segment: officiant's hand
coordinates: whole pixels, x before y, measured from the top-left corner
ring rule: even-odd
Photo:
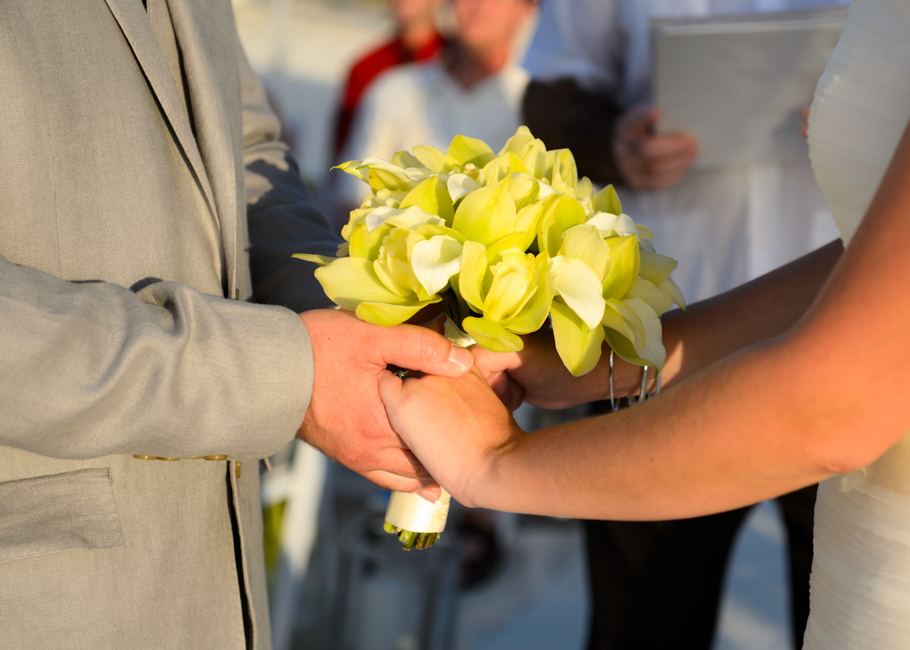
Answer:
[[[476,366],[508,409],[513,410],[524,401],[542,408],[561,409],[580,404],[609,398],[609,347],[604,344],[600,362],[592,371],[580,377],[574,377],[566,368],[556,351],[551,330],[542,330],[523,337],[524,349],[513,353],[496,353],[477,346],[472,349]],[[619,397],[634,395],[640,388],[641,368],[625,362],[617,357],[614,363],[614,396]]]
[[[635,190],[656,190],[670,187],[680,182],[698,155],[698,142],[694,136],[680,133],[658,134],[654,132],[660,115],[658,109],[651,107],[637,107],[631,109],[617,121],[613,142],[613,154],[620,172],[626,184]]]
[[[391,428],[379,395],[378,379],[389,364],[417,371],[452,377],[464,374],[473,364],[472,354],[429,329],[410,325],[387,327],[372,325],[360,320],[352,313],[339,310],[313,310],[299,315],[309,333],[314,359],[314,383],[311,401],[297,435],[329,457],[388,489],[410,492],[434,483],[425,469]]]

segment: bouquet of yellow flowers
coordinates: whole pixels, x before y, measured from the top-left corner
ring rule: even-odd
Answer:
[[[395,154],[390,162],[376,157],[344,163],[339,168],[364,180],[372,191],[342,230],[344,241],[335,258],[303,254],[295,256],[321,264],[315,275],[332,301],[366,321],[381,325],[401,324],[429,305],[441,303],[447,316],[446,335],[455,342],[501,352],[522,350],[522,337],[550,323],[559,356],[572,375],[579,376],[595,368],[604,341],[628,363],[661,368],[666,360],[659,317],[674,304],[686,307],[680,290],[671,277],[677,261],[654,251],[652,232],[626,215],[612,185],[595,193],[590,179],[578,176],[574,159],[569,149],[550,150],[523,125],[497,154],[481,140],[457,135],[445,151],[423,145]],[[431,546],[444,525],[448,494],[433,505],[417,496],[393,493],[386,519],[386,529],[399,535],[406,548]]]

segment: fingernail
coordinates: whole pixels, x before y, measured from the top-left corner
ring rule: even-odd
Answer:
[[[452,344],[448,361],[449,365],[460,371],[465,371],[469,369],[473,363],[473,355],[466,349],[456,345]]]

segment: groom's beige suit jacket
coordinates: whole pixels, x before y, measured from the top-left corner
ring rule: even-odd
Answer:
[[[3,0],[0,4],[0,648],[31,650],[46,648],[266,648],[269,644],[261,539],[258,462],[292,439],[309,403],[313,368],[307,334],[293,310],[250,304],[250,296],[303,309],[313,286],[310,274],[288,256],[301,246],[330,253],[335,243],[302,192],[299,175],[275,140],[278,126],[242,53],[229,0],[168,0],[188,93],[189,113],[140,0]],[[184,458],[176,462],[138,460],[134,455]],[[189,458],[227,453],[228,462]]]

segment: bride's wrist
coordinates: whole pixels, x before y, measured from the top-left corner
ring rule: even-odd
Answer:
[[[657,389],[657,368],[649,365],[645,371],[641,366],[624,361],[617,355],[613,354],[612,374],[612,398],[636,397],[640,395],[643,383],[643,372],[647,372],[646,391],[649,395],[655,393]],[[611,397],[610,384],[610,377],[604,385],[604,399],[608,401]],[[608,369],[610,365],[610,350],[605,350],[604,357],[604,364]]]
[[[502,499],[507,499],[514,487],[509,485],[505,476],[509,457],[513,455],[522,438],[529,435],[519,428],[517,424],[512,424],[513,430],[509,441],[490,449],[476,461],[461,491],[460,497],[455,497],[458,502],[468,507],[496,510],[509,510],[509,504]]]

